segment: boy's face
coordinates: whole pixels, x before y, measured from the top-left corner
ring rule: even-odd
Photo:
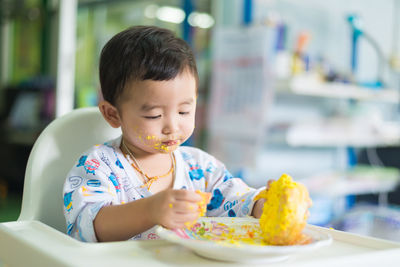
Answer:
[[[196,82],[194,77],[189,71],[185,71],[169,81],[156,81],[150,80],[140,81],[136,81],[128,83],[119,106],[121,128],[123,133],[124,139],[127,144],[134,153],[140,153],[141,151],[147,153],[167,153],[174,150],[191,136],[194,129],[196,101]]]

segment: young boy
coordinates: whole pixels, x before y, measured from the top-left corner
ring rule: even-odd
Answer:
[[[195,148],[180,145],[193,134],[198,82],[198,75],[194,56],[188,45],[168,30],[149,26],[135,26],[116,35],[106,44],[101,53],[100,64],[100,82],[104,101],[99,102],[99,108],[105,120],[113,127],[121,127],[122,133],[121,137],[90,149],[81,156],[67,176],[63,191],[64,197],[64,212],[67,224],[67,233],[77,239],[88,242],[125,240],[130,239],[152,239],[157,238],[153,227],[160,225],[171,229],[184,227],[185,223],[195,221],[199,215],[197,203],[203,199],[194,190],[209,192],[213,195],[207,207],[207,216],[241,216],[252,215],[258,218],[262,212],[263,200],[258,200],[255,205],[253,199],[262,188],[257,190],[250,188],[240,179],[232,177],[223,164],[207,153]]]

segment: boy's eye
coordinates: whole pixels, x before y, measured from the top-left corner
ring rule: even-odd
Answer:
[[[179,112],[180,115],[185,115],[189,114],[189,112]]]
[[[156,119],[161,117],[161,115],[156,115],[158,116],[144,116],[144,118],[149,119]]]

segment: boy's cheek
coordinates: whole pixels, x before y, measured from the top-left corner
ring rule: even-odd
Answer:
[[[137,129],[141,129],[143,130],[136,130],[135,133],[136,137],[141,140],[147,143],[151,143],[157,141],[161,140],[160,139],[155,130],[149,127],[144,126],[146,125],[142,125],[137,127]],[[144,132],[143,129],[147,129]]]

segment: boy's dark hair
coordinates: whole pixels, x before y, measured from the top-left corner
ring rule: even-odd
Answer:
[[[192,73],[196,80],[196,87],[198,83],[198,74],[195,59],[192,51],[188,44],[183,40],[175,36],[175,34],[169,30],[153,26],[135,26],[122,31],[111,38],[103,48],[101,53],[99,67],[99,72],[101,88],[104,99],[115,106],[119,100],[127,83],[131,81],[152,80],[158,81],[171,80],[187,69]]]

